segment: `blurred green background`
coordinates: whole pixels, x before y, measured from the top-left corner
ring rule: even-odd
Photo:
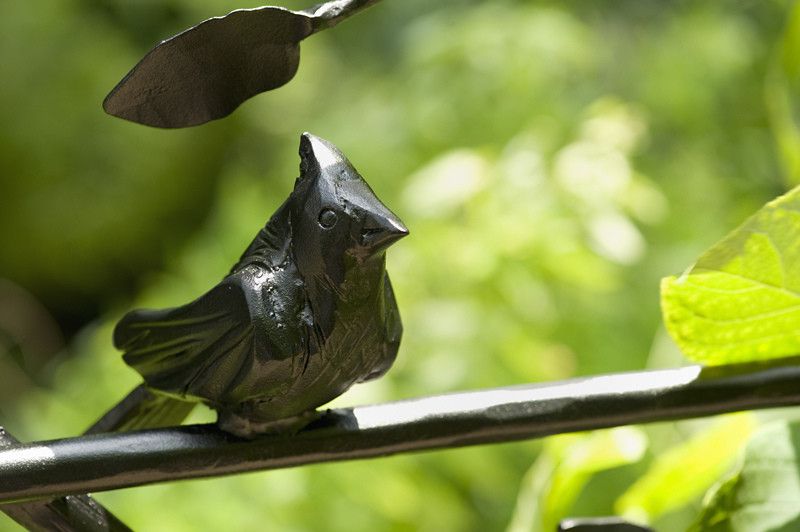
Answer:
[[[686,363],[660,328],[658,279],[684,270],[697,255],[765,202],[799,181],[800,156],[794,97],[800,69],[800,20],[789,1],[563,0],[559,1],[389,0],[304,43],[299,75],[285,87],[254,98],[227,119],[189,130],[160,131],[105,116],[99,105],[106,94],[154,43],[205,18],[259,3],[216,0],[43,0],[5,3],[0,24],[0,422],[23,441],[76,435],[139,381],[110,345],[112,323],[133,306],[173,306],[195,298],[222,277],[290,189],[297,174],[299,133],[308,130],[339,145],[380,196],[406,222],[413,235],[390,250],[388,262],[406,331],[397,364],[385,379],[352,389],[334,404],[350,405],[460,390]],[[140,530],[431,530],[545,530],[565,515],[602,515],[620,511],[620,497],[665,451],[707,430],[708,422],[691,422],[548,440],[479,447],[123,490],[97,496],[127,523]],[[673,478],[657,489],[648,515],[660,530],[681,530],[696,512],[703,484],[672,508],[662,508],[682,482]],[[609,437],[623,457],[587,458],[586,448],[613,449]],[[17,529],[0,515],[0,529]]]

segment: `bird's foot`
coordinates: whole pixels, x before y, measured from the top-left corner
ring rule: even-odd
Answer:
[[[297,432],[307,425],[321,416],[321,412],[311,410],[292,417],[275,420],[264,421],[243,416],[236,412],[220,410],[218,414],[217,426],[222,430],[243,438],[252,439],[260,435],[271,434],[279,434],[290,435]]]

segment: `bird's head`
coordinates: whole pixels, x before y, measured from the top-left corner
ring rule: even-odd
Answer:
[[[301,158],[300,173],[290,199],[293,250],[302,274],[324,274],[337,278],[336,272],[342,273],[347,256],[360,264],[381,256],[390,245],[409,233],[402,221],[379,200],[366,182],[341,152],[332,144],[309,133],[305,133],[301,136],[299,153]]]

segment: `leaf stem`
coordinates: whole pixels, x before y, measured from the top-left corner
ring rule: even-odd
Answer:
[[[332,27],[362,10],[379,2],[381,0],[335,0],[312,7],[304,12],[314,17],[314,34],[318,31]]]

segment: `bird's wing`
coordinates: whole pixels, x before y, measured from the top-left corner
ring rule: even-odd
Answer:
[[[361,378],[358,382],[363,382],[377,378],[385,374],[394,362],[398,352],[403,330],[401,319],[388,273],[385,273],[383,286],[384,290],[383,297],[383,350],[382,355],[377,359],[376,364],[368,374]]]
[[[114,333],[114,345],[124,352],[123,359],[143,376],[147,385],[158,390],[184,398],[204,398],[213,402],[223,396],[240,371],[247,366],[246,361],[253,351],[253,330],[247,299],[243,290],[241,275],[232,275],[193,302],[177,308],[161,310],[136,310],[129,313],[117,324]]]
[[[384,280],[384,291],[386,314],[385,323],[386,339],[393,347],[396,352],[399,347],[403,330],[402,323],[391,283],[387,272],[385,273]]]

